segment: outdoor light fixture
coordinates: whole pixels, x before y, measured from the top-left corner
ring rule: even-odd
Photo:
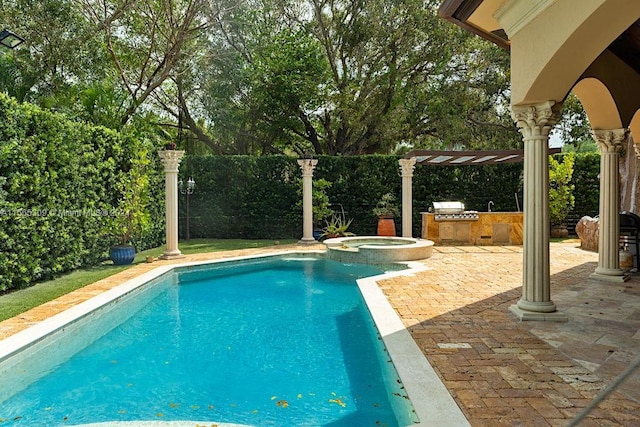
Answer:
[[[181,194],[186,195],[186,217],[185,236],[185,240],[189,241],[190,237],[189,214],[189,196],[194,193],[195,187],[195,181],[190,176],[185,187],[183,180],[179,180],[178,184],[178,188]]]
[[[190,176],[185,187],[182,180],[178,181],[179,190],[182,194],[186,194],[188,195],[193,194],[195,186],[195,182]]]
[[[23,38],[10,31],[5,28],[0,33],[0,45],[4,47],[9,49],[13,49],[25,41]]]

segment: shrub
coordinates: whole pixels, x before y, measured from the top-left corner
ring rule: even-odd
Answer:
[[[118,207],[129,178],[131,159],[140,149],[151,150],[150,142],[141,140],[138,144],[118,133],[108,129],[69,121],[64,116],[27,104],[20,104],[8,96],[0,94],[0,156],[0,231],[0,290],[26,286],[37,280],[45,279],[81,266],[94,264],[107,256],[110,243],[110,217]],[[145,245],[158,245],[160,241],[154,227],[145,238]],[[163,194],[154,193],[151,205],[163,205]],[[149,213],[155,220],[162,212],[155,210]]]
[[[553,156],[549,156],[549,217],[551,225],[564,225],[564,224],[569,213],[574,206],[575,202],[573,191],[575,187],[571,182],[574,168],[575,158],[574,153],[563,155],[560,162]]]

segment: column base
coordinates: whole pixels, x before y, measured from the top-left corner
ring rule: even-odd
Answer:
[[[302,245],[309,244],[320,244],[321,242],[312,237],[308,238],[303,237],[302,239],[298,241],[298,244],[304,244]]]
[[[621,283],[628,281],[630,279],[630,275],[625,273],[620,269],[606,269],[596,268],[595,272],[589,275],[590,280],[591,279],[610,282]]]
[[[513,313],[522,321],[543,321],[564,322],[568,322],[568,317],[563,313],[558,311],[548,312],[538,312],[534,311],[524,310],[514,304],[510,306],[509,310]]]
[[[165,251],[162,255],[158,257],[158,259],[167,260],[171,260],[176,259],[185,258],[185,255],[182,254],[180,250],[176,250],[172,251]]]

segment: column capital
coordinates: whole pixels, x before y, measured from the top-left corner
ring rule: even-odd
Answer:
[[[617,153],[623,145],[628,135],[628,129],[610,129],[608,130],[593,130],[592,134],[598,146],[601,153]]]
[[[159,150],[158,154],[164,166],[165,172],[178,172],[179,165],[186,151],[178,150]]]
[[[297,161],[302,171],[302,176],[313,176],[313,173],[318,161],[317,159],[298,159]]]
[[[553,101],[547,101],[542,103],[512,106],[512,118],[516,123],[524,137],[525,141],[528,139],[536,139],[542,137],[547,138],[552,128],[557,122],[560,116],[560,110],[563,104]]]
[[[399,159],[398,161],[400,166],[401,176],[405,177],[407,176],[412,178],[416,162],[416,157],[411,157],[413,158],[405,159]]]

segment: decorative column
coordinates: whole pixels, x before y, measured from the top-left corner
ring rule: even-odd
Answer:
[[[619,266],[619,212],[620,208],[619,195],[619,165],[620,149],[628,134],[627,129],[615,129],[613,130],[594,130],[593,135],[598,145],[601,157],[600,164],[599,230],[599,255],[598,266],[590,278],[607,281],[622,282],[630,279]]]
[[[298,163],[301,169],[303,178],[303,236],[299,243],[306,244],[318,243],[313,236],[313,216],[312,181],[313,173],[318,161],[317,159],[299,159]]]
[[[184,257],[178,247],[178,171],[180,162],[185,153],[184,151],[174,150],[159,150],[158,154],[164,166],[166,199],[165,203],[166,209],[166,249],[164,253],[160,258],[163,259],[172,259]]]
[[[412,237],[412,179],[416,161],[415,157],[407,159],[400,159],[399,162],[402,179],[402,237]]]
[[[561,105],[552,100],[542,103],[512,107],[512,116],[524,137],[524,225],[523,260],[523,286],[522,297],[516,305],[511,306],[510,310],[522,320],[566,321],[567,317],[558,311],[550,298],[549,236],[550,232],[549,211],[549,177],[548,154],[549,133],[558,119]]]

